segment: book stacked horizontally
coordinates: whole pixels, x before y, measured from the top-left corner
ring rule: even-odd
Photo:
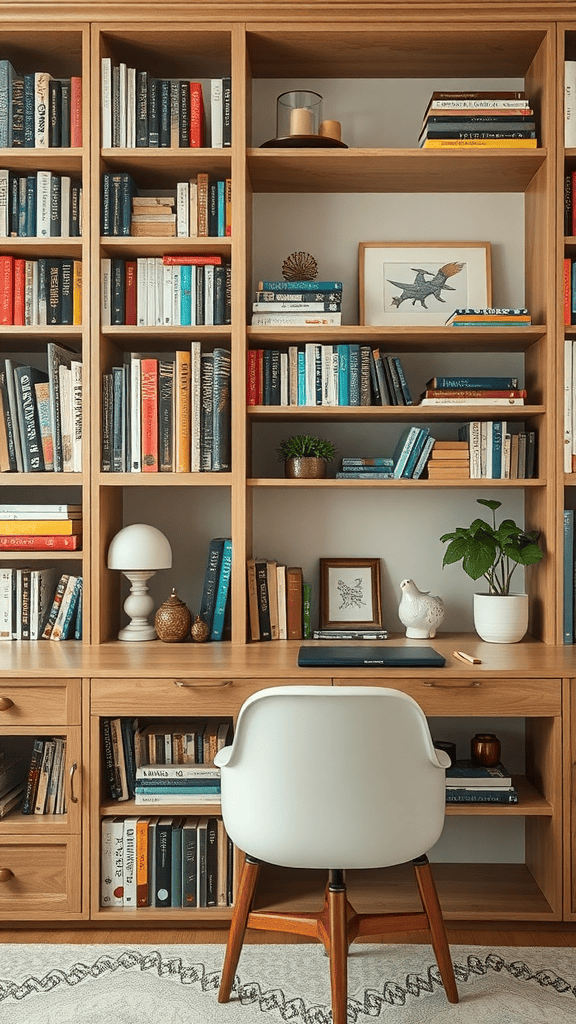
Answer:
[[[213,766],[184,764],[180,765],[161,765],[154,764],[141,766],[136,769],[135,790],[135,804],[172,804],[219,803],[221,795],[220,769]]]
[[[405,429],[402,433],[398,441],[392,457],[394,465],[392,475],[394,479],[406,478],[417,479],[421,476],[426,466],[435,442],[427,427],[419,427],[414,425]]]
[[[534,113],[524,92],[475,91],[471,92],[434,92],[426,111],[418,141],[421,148],[537,148],[537,143]]]
[[[271,280],[259,282],[253,305],[252,325],[261,326],[327,326],[340,325],[342,321],[341,305],[343,285],[341,281],[325,281],[307,280],[301,281]]]
[[[512,783],[511,775],[500,761],[495,767],[485,767],[474,764],[471,760],[463,759],[457,759],[446,771],[446,803],[492,802],[509,804],[518,802],[518,793]]]
[[[531,316],[527,308],[457,308],[446,321],[446,325],[460,327],[521,326],[531,326]]]
[[[172,196],[154,196],[132,196],[132,213],[130,225],[130,235],[135,236],[176,237],[176,223],[175,200]]]
[[[22,504],[0,504],[0,550],[76,550],[81,547],[82,531],[82,505]]]
[[[524,405],[527,397],[527,390],[518,387],[518,379],[511,377],[455,378],[433,378],[426,383],[426,390],[422,393],[419,404],[428,406],[447,405],[493,406],[513,406]]]
[[[368,480],[389,479],[393,478],[394,462],[393,458],[389,457],[361,458],[347,457],[342,457],[341,470],[336,473],[336,479],[363,479]]]
[[[467,441],[451,440],[435,440],[427,465],[427,475],[429,480],[448,479],[466,479],[470,477],[469,458],[469,446]]]

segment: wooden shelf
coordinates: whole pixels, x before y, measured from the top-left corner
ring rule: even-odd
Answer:
[[[98,481],[101,486],[120,487],[140,486],[144,487],[165,486],[179,487],[183,486],[206,487],[231,486],[232,474],[227,472],[217,473],[206,472],[194,473],[105,473],[99,472]]]
[[[280,348],[284,345],[314,342],[333,344],[344,342],[379,345],[390,344],[396,352],[500,352],[504,349],[511,352],[526,352],[530,347],[544,338],[546,334],[546,327],[534,325],[522,328],[450,328],[445,326],[433,327],[389,327],[346,325],[347,326],[321,328],[283,327],[273,328],[248,325],[247,332],[249,347]]]
[[[446,814],[450,816],[474,815],[487,816],[547,816],[552,816],[553,810],[551,805],[525,776],[513,776],[513,784],[518,792],[519,800],[517,804],[474,803],[462,804],[446,804]]]
[[[462,405],[428,406],[413,405],[409,406],[247,406],[247,417],[260,421],[287,421],[296,420],[348,421],[435,422],[501,419],[519,421],[545,415],[546,410],[544,406],[535,405],[513,406],[468,406]]]
[[[477,479],[437,480],[420,479],[360,480],[320,479],[300,479],[294,480],[282,478],[248,478],[246,482],[247,487],[254,488],[286,487],[307,488],[342,488],[347,489],[354,488],[369,489],[373,488],[388,489],[422,488],[433,489],[450,487],[455,488],[461,487],[465,489],[486,488],[540,488],[545,486],[545,481],[532,479],[497,479],[481,478]]]

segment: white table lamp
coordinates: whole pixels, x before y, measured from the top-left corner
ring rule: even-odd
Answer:
[[[124,641],[138,641],[153,640],[157,638],[156,630],[147,620],[154,607],[154,602],[148,591],[147,582],[157,570],[172,567],[172,554],[171,547],[166,537],[155,527],[144,524],[134,524],[124,528],[112,539],[108,552],[108,568],[122,571],[131,583],[131,591],[124,604],[124,609],[130,620],[129,624],[120,630],[117,638]]]

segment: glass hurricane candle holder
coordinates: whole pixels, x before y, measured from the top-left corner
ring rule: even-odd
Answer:
[[[315,92],[306,90],[284,92],[277,99],[276,138],[287,138],[291,136],[303,136],[318,135],[320,124],[322,120],[322,97]]]

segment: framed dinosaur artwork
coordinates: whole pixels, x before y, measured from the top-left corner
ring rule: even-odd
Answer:
[[[467,309],[484,310],[492,305],[491,262],[491,242],[359,242],[359,283],[360,325],[383,326],[435,326],[444,325],[455,309]]]

